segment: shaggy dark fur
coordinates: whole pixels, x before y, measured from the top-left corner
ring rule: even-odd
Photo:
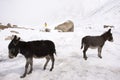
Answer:
[[[36,58],[43,58],[45,57],[47,61],[46,62],[44,66],[44,70],[45,70],[47,65],[50,59],[52,61],[52,65],[50,70],[51,72],[54,67],[54,60],[55,62],[54,56],[54,52],[56,55],[55,45],[52,41],[48,40],[35,41],[23,42],[25,41],[20,41],[20,38],[16,38],[18,37],[16,36],[15,35],[13,39],[8,46],[9,52],[9,58],[13,58],[17,56],[18,53],[21,53],[26,59],[25,71],[23,75],[20,77],[23,78],[25,77],[27,73],[28,67],[30,64],[30,72],[29,70],[28,74],[32,73],[33,67],[33,57]]]

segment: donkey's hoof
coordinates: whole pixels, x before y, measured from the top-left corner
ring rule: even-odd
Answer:
[[[84,59],[87,60],[87,58]]]
[[[102,56],[97,56],[101,59],[102,59]]]
[[[26,74],[31,74],[33,72],[31,71]]]
[[[25,78],[24,74],[23,76],[20,76],[20,78]]]
[[[87,60],[87,57],[82,57],[86,60]]]
[[[86,60],[87,60],[87,58],[83,58]]]
[[[50,69],[51,72],[53,69]]]
[[[46,70],[46,68],[43,68],[43,70]]]

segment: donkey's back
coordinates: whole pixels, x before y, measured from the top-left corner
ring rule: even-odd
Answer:
[[[104,40],[105,39],[101,38],[101,36],[86,36],[82,38],[82,40],[81,45],[82,43],[81,49],[82,49],[84,45],[85,45],[91,48],[96,48],[103,45],[104,44]]]
[[[29,47],[30,49],[30,53],[38,57],[43,57],[47,55],[48,54],[49,55],[55,53],[56,53],[55,46],[55,45],[52,41],[48,40],[42,40],[40,41],[33,41],[27,42],[27,45],[31,47]]]

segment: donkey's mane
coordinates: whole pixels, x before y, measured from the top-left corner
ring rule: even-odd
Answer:
[[[100,36],[102,37],[106,40],[108,37],[109,32],[107,32],[109,31],[105,32]]]

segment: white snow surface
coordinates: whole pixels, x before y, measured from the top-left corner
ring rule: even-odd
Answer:
[[[70,11],[71,11],[64,2],[63,6],[67,11],[62,10],[62,14],[58,12],[57,14],[51,15],[51,16],[56,18],[58,20],[54,23],[55,19],[51,18],[53,19],[48,18],[48,22],[52,23],[48,27],[48,28],[61,22],[69,18],[74,21],[75,27],[74,26],[75,30],[74,32],[65,32],[65,33],[53,31],[51,32],[41,32],[39,31],[40,27],[31,27],[35,29],[34,30],[30,30],[20,29],[11,28],[3,30],[0,31],[0,46],[1,44],[0,51],[0,80],[21,80],[20,76],[24,73],[24,69],[26,61],[24,57],[21,54],[17,55],[17,57],[13,59],[9,59],[8,56],[8,46],[10,42],[10,40],[6,40],[4,39],[8,36],[15,35],[15,33],[10,33],[11,30],[17,31],[20,33],[16,35],[22,38],[20,39],[24,41],[41,40],[51,40],[55,43],[56,47],[57,54],[55,57],[55,63],[53,71],[51,73],[49,70],[51,66],[51,62],[49,62],[49,63],[46,70],[43,70],[43,67],[46,60],[44,58],[40,59],[34,59],[33,64],[33,72],[29,75],[22,79],[25,80],[120,80],[120,63],[119,65],[120,59],[120,51],[119,53],[120,47],[120,42],[119,44],[120,38],[120,2],[119,0],[98,0],[91,2],[96,5],[94,5],[90,6],[88,10],[85,4],[89,4],[91,0],[85,0],[85,1],[81,0],[77,3],[78,0],[74,1],[76,0],[65,0],[66,2],[72,1],[76,6],[73,7],[72,3],[70,5],[75,11],[69,15]],[[81,48],[80,50],[81,44],[81,38],[87,35],[91,35],[95,36],[96,35],[100,35],[109,29],[104,29],[103,26],[105,24],[113,25],[112,32],[114,40],[114,42],[112,42],[106,41],[106,42],[102,50],[102,57],[104,58],[100,59],[97,55],[97,49],[88,49],[87,53],[88,59],[87,61],[83,59],[83,54]],[[82,5],[82,7],[78,5],[81,1],[83,1]],[[80,15],[79,9],[84,12]],[[78,17],[79,15],[83,16],[83,17],[79,19]],[[62,17],[58,18],[57,17],[58,15],[62,15]],[[99,2],[100,1],[101,1],[101,5],[98,6]]]

